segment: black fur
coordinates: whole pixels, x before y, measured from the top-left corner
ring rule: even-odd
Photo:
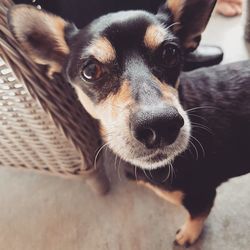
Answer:
[[[194,145],[190,144],[189,149],[175,159],[173,166],[175,174],[167,179],[163,177],[170,175],[167,167],[161,168],[145,172],[137,168],[137,178],[153,184],[163,189],[170,190],[181,190],[185,195],[183,204],[190,213],[194,217],[206,212],[212,207],[216,192],[216,188],[222,183],[233,177],[239,176],[250,172],[250,65],[250,61],[245,61],[236,63],[208,68],[204,68],[188,73],[182,73],[180,80],[179,95],[182,104],[188,112],[192,125],[192,136],[197,139],[190,139]],[[130,174],[130,178],[135,178],[133,168],[128,167],[127,170]],[[194,146],[196,147],[198,152],[195,151]]]
[[[75,23],[77,27],[81,28],[85,26],[95,19],[103,15],[107,14],[111,12],[115,12],[123,10],[136,10],[141,9],[155,13],[160,5],[165,1],[163,0],[128,0],[124,1],[110,0],[93,0],[89,1],[81,0],[56,0],[50,1],[38,0],[34,3],[30,0],[14,0],[14,3],[19,4],[21,3],[39,5],[44,9],[62,17],[65,19]]]

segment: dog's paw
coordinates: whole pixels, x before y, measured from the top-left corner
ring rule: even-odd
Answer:
[[[203,227],[203,220],[189,220],[177,231],[175,239],[175,243],[181,246],[188,247],[194,243],[199,237],[202,231]]]

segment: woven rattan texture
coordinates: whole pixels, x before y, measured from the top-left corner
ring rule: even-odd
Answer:
[[[53,122],[35,100],[30,95],[24,85],[19,82],[14,76],[9,67],[2,61],[0,61],[0,164],[5,166],[20,167],[50,171],[54,173],[71,174],[75,172],[79,166],[81,162],[80,156],[72,146],[55,126]]]
[[[99,145],[100,141],[96,122],[88,115],[77,99],[72,87],[58,75],[53,81],[47,78],[42,68],[32,62],[13,37],[8,28],[6,18],[7,12],[13,2],[6,0],[0,0],[0,55],[5,61],[1,61],[0,72],[0,164],[16,167],[22,167],[43,170],[57,174],[72,175],[77,175],[82,174],[94,166],[94,157]]]

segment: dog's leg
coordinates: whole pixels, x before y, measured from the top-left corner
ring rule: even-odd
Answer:
[[[141,181],[137,181],[137,184],[144,186],[153,191],[155,194],[171,203],[177,205],[182,205],[183,198],[184,196],[183,192],[179,191],[168,191],[158,188],[158,187],[151,184],[147,182]]]
[[[213,205],[216,194],[216,190],[212,190],[209,192],[207,191],[205,192],[193,195],[186,195],[183,200],[183,204],[189,213],[189,215],[184,225],[177,231],[176,236],[175,243],[182,246],[186,246],[187,247],[195,242],[199,237],[202,231],[204,224],[205,221],[208,216]]]
[[[142,181],[138,181],[137,183],[146,187],[153,191],[157,195],[162,198],[176,205],[183,205],[188,212],[188,217],[186,221],[182,227],[177,231],[175,241],[176,244],[187,247],[195,242],[199,237],[202,231],[205,221],[208,216],[213,205],[216,194],[216,191],[214,190],[202,192],[198,194],[186,194],[181,191],[167,191],[162,189],[147,182]]]

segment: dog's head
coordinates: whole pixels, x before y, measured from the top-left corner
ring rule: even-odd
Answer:
[[[73,25],[56,16],[26,5],[15,6],[9,13],[9,23],[12,31],[18,40],[37,63],[48,65],[50,75],[56,72],[62,72],[75,89],[82,104],[91,115],[100,121],[101,133],[104,139],[112,150],[126,161],[146,169],[151,169],[167,164],[187,148],[190,135],[190,122],[178,99],[178,80],[184,52],[195,49],[199,43],[201,34],[207,23],[214,5],[215,0],[169,0],[155,15],[142,11],[127,11],[109,14],[101,17],[80,30]]]

